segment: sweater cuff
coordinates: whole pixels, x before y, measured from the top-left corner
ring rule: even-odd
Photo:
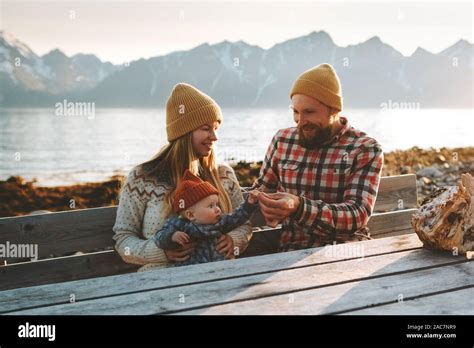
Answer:
[[[248,245],[249,241],[246,234],[241,231],[235,231],[235,230],[227,234],[232,238],[234,244],[234,248],[237,247],[238,249],[238,253],[237,257],[241,255],[246,249]]]
[[[163,263],[165,264],[170,263],[169,262],[163,249],[158,248],[155,244],[156,243],[148,243],[145,248],[144,252],[147,263]]]

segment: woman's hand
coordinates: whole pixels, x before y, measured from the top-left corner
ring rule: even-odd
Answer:
[[[216,243],[216,250],[221,254],[225,255],[225,259],[228,259],[236,257],[233,253],[233,249],[234,245],[233,240],[228,234],[226,234],[219,237]]]
[[[181,247],[177,249],[171,250],[167,250],[163,249],[164,252],[168,260],[168,261],[172,262],[181,261],[185,261],[189,259],[190,255],[194,250],[195,246],[195,242],[190,242],[186,243]]]

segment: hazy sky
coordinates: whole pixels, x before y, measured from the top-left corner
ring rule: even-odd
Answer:
[[[376,35],[405,55],[410,55],[419,46],[436,53],[451,45],[461,38],[473,42],[473,6],[471,1],[458,2],[444,1],[393,2],[385,1],[369,2],[351,1],[311,2],[267,1],[227,1],[223,2],[199,1],[60,1],[22,1],[0,0],[0,28],[12,34],[38,54],[42,55],[55,48],[59,48],[68,55],[79,53],[93,53],[103,60],[119,63],[168,53],[172,51],[189,49],[204,42],[215,43],[225,40],[234,41],[243,40],[248,43],[267,48],[285,40],[321,30],[328,32],[338,46],[356,44]]]

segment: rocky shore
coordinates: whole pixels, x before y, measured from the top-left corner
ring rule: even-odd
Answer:
[[[59,211],[116,205],[117,198],[123,179],[120,175],[112,177],[106,182],[57,187],[36,187],[34,182],[27,182],[19,176],[13,176],[8,179],[0,182],[0,217],[23,215],[45,210],[50,211]],[[474,147],[457,148],[423,149],[415,147],[410,149],[385,153],[385,160],[382,176],[389,176],[412,173],[417,175],[418,185],[418,198],[420,202],[437,187],[456,185],[459,181],[461,173],[469,173],[474,175]],[[249,163],[243,162],[232,164],[241,186],[250,186],[258,176],[262,162]]]

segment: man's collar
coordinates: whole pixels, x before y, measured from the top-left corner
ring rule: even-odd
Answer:
[[[340,121],[343,126],[339,131],[338,133],[333,136],[331,140],[326,144],[329,145],[337,141],[349,130],[350,126],[347,118],[343,116],[340,116]]]

